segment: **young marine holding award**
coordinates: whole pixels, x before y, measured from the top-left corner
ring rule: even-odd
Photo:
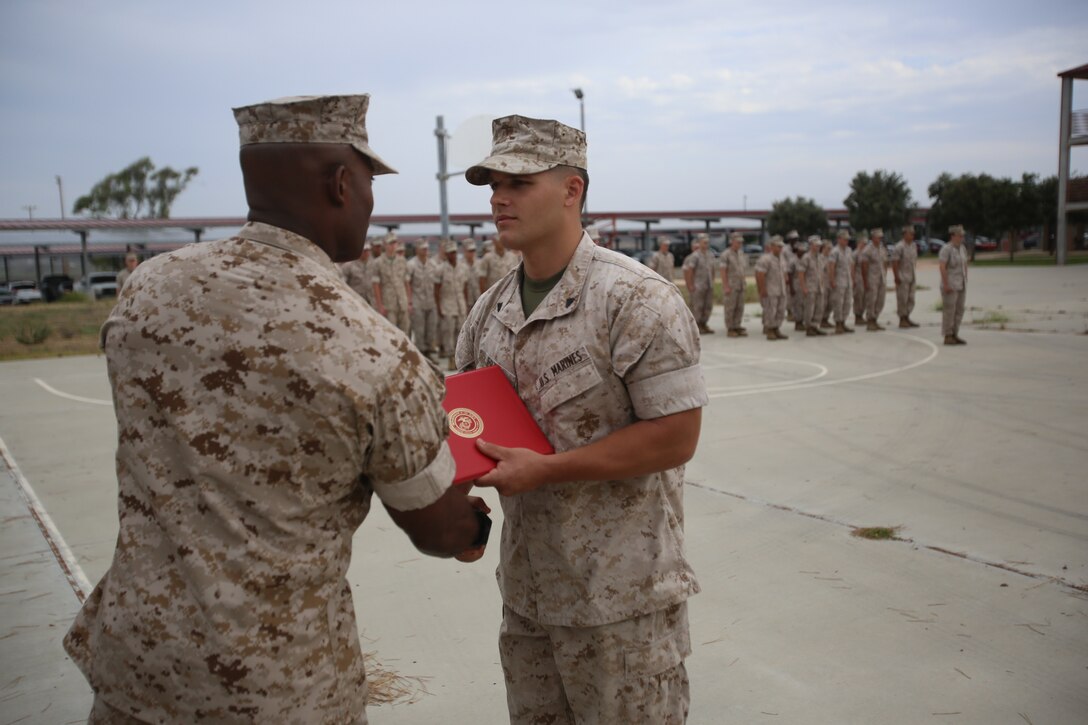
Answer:
[[[503,246],[521,253],[524,262],[489,289],[472,309],[458,340],[456,362],[460,371],[499,366],[556,452],[552,455],[487,443],[486,429],[476,444],[498,463],[474,483],[499,491],[504,513],[498,579],[504,607],[499,643],[511,722],[569,722],[682,723],[686,718],[690,700],[684,659],[690,652],[686,600],[700,589],[684,553],[683,467],[695,451],[707,395],[699,364],[699,332],[678,289],[630,258],[595,245],[582,228],[580,217],[588,183],[585,134],[555,121],[510,116],[494,120],[492,155],[465,173],[470,184],[490,186],[492,213]]]

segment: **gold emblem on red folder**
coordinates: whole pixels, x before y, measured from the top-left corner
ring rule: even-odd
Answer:
[[[484,428],[484,424],[482,418],[474,411],[470,409],[461,407],[451,410],[448,414],[448,424],[451,432],[463,438],[475,438],[481,435]]]

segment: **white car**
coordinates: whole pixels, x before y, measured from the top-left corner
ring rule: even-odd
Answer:
[[[13,304],[28,304],[34,302],[43,302],[43,297],[41,292],[33,281],[13,281],[8,284],[7,287],[13,297]]]
[[[75,291],[90,296],[95,300],[105,297],[116,297],[117,293],[116,272],[93,272],[80,280],[75,287]]]

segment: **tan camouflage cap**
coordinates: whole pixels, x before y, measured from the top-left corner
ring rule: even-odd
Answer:
[[[857,234],[857,241],[867,241],[869,238],[869,234],[867,230],[859,230]]]
[[[475,240],[472,238],[467,238],[462,241],[462,249],[465,251],[477,251],[477,246]]]
[[[735,231],[730,234],[729,238],[730,242],[737,241],[743,241],[743,235],[740,231]]]
[[[586,139],[584,132],[553,120],[534,119],[516,115],[496,119],[492,122],[493,142],[491,155],[465,172],[465,176],[469,183],[479,186],[489,184],[491,170],[516,175],[526,175],[538,173],[560,166],[570,166],[587,170]]]
[[[836,239],[849,239],[850,235],[848,230],[843,229],[838,231],[836,235]]]
[[[415,243],[415,247],[417,250],[422,249],[429,249],[429,243],[427,239],[423,238],[419,238]]]
[[[870,231],[870,237],[874,239],[881,238],[885,237],[882,228],[875,228]]]
[[[698,233],[695,237],[695,241],[698,242],[709,241],[709,235],[705,233]]]
[[[350,145],[372,161],[375,175],[397,173],[370,148],[365,123],[370,94],[355,95],[305,96],[288,97],[233,109],[238,125],[241,145],[276,143],[317,143]]]
[[[817,244],[817,245],[821,243],[821,239],[819,235],[810,235],[807,240],[807,244]]]
[[[769,245],[783,247],[784,243],[783,237],[779,235],[772,235],[769,240]]]
[[[797,230],[792,230],[787,233],[785,240],[795,240],[799,239],[799,234]]]
[[[448,239],[443,242],[442,247],[443,251],[447,252],[458,252],[458,245],[456,241],[452,239]]]
[[[950,236],[955,235],[964,235],[965,231],[963,225],[957,225],[959,224],[950,226],[948,232]]]
[[[665,235],[657,236],[657,242],[660,246],[660,244],[671,244],[671,238]]]

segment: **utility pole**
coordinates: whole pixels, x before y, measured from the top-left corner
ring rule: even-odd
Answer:
[[[437,139],[438,155],[438,172],[436,176],[439,182],[440,205],[441,236],[443,241],[449,237],[449,217],[447,191],[447,182],[450,177],[447,166],[447,143],[448,135],[444,126],[444,117],[440,115],[436,119],[436,128],[434,132]]]
[[[65,219],[65,207],[63,191],[63,184],[62,179],[60,175],[56,175],[55,177],[58,188],[60,203],[60,216],[62,220]]]
[[[27,210],[29,219],[33,221],[33,211],[38,207],[35,205],[23,205],[22,208]]]

